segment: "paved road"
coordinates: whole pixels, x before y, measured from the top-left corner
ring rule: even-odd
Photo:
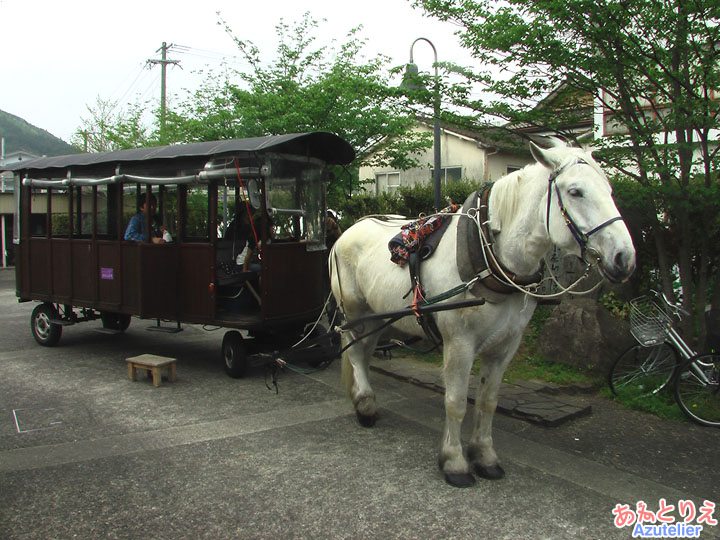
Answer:
[[[16,304],[12,271],[0,271],[0,539],[120,538],[125,539],[333,538],[484,539],[590,539],[631,538],[631,530],[614,528],[612,510],[618,502],[634,506],[641,499],[654,509],[662,497],[671,505],[682,499],[720,501],[718,485],[718,432],[679,422],[666,422],[618,408],[615,404],[595,397],[575,398],[592,404],[594,414],[556,428],[544,428],[499,415],[493,435],[508,476],[500,482],[481,481],[465,491],[446,486],[435,463],[443,419],[442,395],[374,372],[372,381],[379,396],[381,418],[373,429],[360,428],[339,387],[339,365],[314,375],[281,374],[278,393],[267,390],[262,370],[237,381],[224,376],[218,359],[222,332],[189,325],[180,335],[162,335],[144,330],[152,323],[135,319],[125,335],[98,334],[99,322],[67,327],[57,348],[37,347],[29,332],[29,316],[34,304]],[[154,388],[149,381],[130,382],[124,358],[146,352],[178,358],[178,381]],[[717,538],[720,527],[705,527],[702,538]]]

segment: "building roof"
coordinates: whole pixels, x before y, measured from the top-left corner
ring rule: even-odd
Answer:
[[[502,127],[494,126],[490,126],[480,129],[469,129],[445,122],[441,122],[440,126],[443,131],[462,137],[474,140],[480,146],[485,148],[516,153],[523,150],[528,151],[526,139]],[[432,118],[424,117],[418,117],[418,122],[432,129],[434,123]]]

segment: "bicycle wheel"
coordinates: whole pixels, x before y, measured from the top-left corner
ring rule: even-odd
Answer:
[[[720,354],[702,354],[692,358],[681,368],[675,381],[675,394],[676,400],[682,411],[692,420],[702,425],[720,427]]]
[[[608,380],[612,392],[617,396],[631,398],[652,395],[663,389],[671,379],[679,362],[679,356],[674,347],[667,343],[651,347],[644,347],[638,344],[631,347],[618,357],[610,372]]]

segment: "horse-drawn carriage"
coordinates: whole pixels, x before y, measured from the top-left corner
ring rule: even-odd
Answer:
[[[17,295],[21,301],[38,300],[31,322],[35,340],[44,345],[56,344],[63,326],[99,317],[109,329],[125,330],[130,316],[215,325],[231,329],[222,342],[227,373],[242,376],[248,361],[243,337],[236,329],[244,329],[259,343],[270,341],[275,349],[286,335],[297,336],[323,311],[326,253],[324,184],[328,164],[348,164],[355,156],[345,141],[327,133],[304,134],[41,159],[8,167],[15,172],[18,223],[16,227]],[[635,268],[633,241],[613,202],[610,184],[591,154],[560,144],[546,150],[530,145],[537,163],[502,178],[482,192],[472,194],[463,206],[449,214],[445,232],[432,257],[413,272],[391,261],[388,246],[407,221],[366,219],[348,229],[336,243],[329,257],[333,295],[348,321],[343,327],[343,378],[361,424],[373,425],[377,408],[368,373],[368,363],[382,329],[391,322],[407,335],[423,335],[422,327],[406,315],[433,313],[436,333],[443,340],[446,421],[439,461],[447,481],[454,486],[471,486],[475,474],[491,479],[505,475],[492,444],[492,421],[502,377],[536,305],[543,260],[554,248],[576,255],[614,282],[626,280]],[[247,213],[257,212],[251,227],[263,257],[259,275],[237,270],[238,247],[227,233],[232,215],[239,217],[243,204]],[[151,237],[150,205],[156,195],[160,217],[175,239],[167,244],[124,241],[123,231],[136,208],[144,205],[145,234]],[[463,449],[459,430],[465,413],[471,365],[478,354],[482,356],[474,428],[466,454]],[[322,347],[310,352],[316,362],[323,353]],[[408,288],[416,294],[409,308]],[[338,354],[337,348],[327,346],[329,356]]]
[[[99,318],[107,331],[125,331],[133,316],[157,321],[153,329],[176,333],[185,322],[229,328],[222,343],[226,370],[232,376],[242,376],[248,364],[248,348],[257,353],[265,342],[275,349],[293,342],[321,314],[326,297],[325,188],[329,177],[328,166],[351,163],[355,151],[342,139],[329,133],[311,133],[176,145],[92,154],[67,155],[20,162],[3,167],[15,174],[16,220],[14,231],[17,295],[20,301],[40,301],[30,317],[33,336],[42,346],[56,345],[64,327]],[[252,271],[238,259],[248,246],[260,252],[259,264]],[[128,233],[128,225],[135,215],[138,226],[137,237]],[[152,233],[160,226],[169,234],[163,242]],[[237,234],[241,214],[246,216],[242,241]]]

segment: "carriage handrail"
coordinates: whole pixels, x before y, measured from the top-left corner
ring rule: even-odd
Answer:
[[[71,186],[82,186],[105,185],[127,182],[157,185],[180,185],[205,182],[211,179],[227,177],[234,177],[238,174],[236,169],[224,168],[226,169],[203,170],[197,174],[172,177],[151,177],[123,174],[100,178],[67,178],[55,180],[45,179],[39,179],[24,177],[21,185],[41,188]],[[241,169],[241,173],[246,177],[260,177],[260,167],[246,167]]]
[[[298,216],[305,216],[306,212],[301,209],[287,209],[277,208],[271,207],[273,208],[268,208],[268,213],[272,216],[279,214],[282,214]]]

